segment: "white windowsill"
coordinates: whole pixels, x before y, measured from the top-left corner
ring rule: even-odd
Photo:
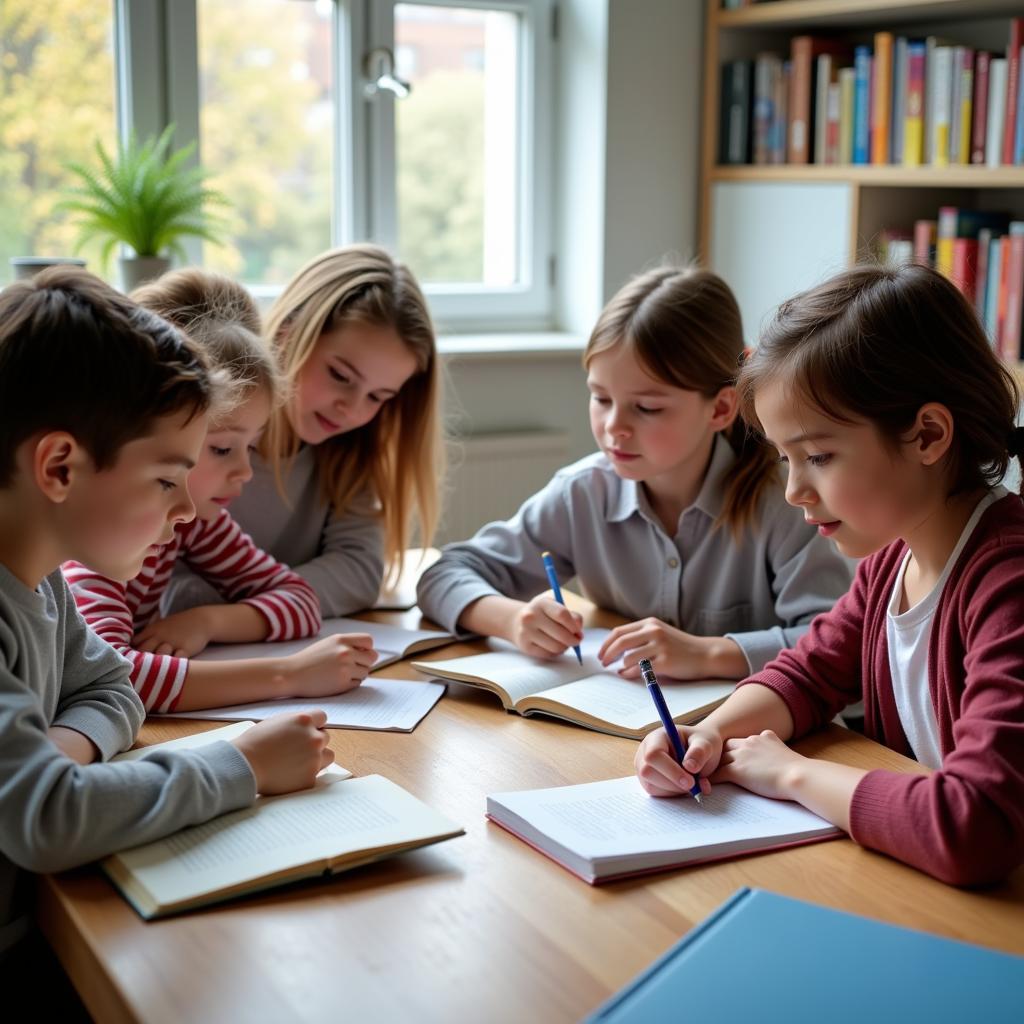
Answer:
[[[441,335],[438,339],[438,349],[441,355],[450,359],[571,358],[580,359],[586,344],[586,338],[571,333],[559,332],[529,332],[482,333],[459,335]]]

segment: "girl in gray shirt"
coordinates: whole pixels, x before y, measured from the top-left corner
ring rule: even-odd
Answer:
[[[851,583],[851,566],[787,501],[775,456],[738,420],[735,380],[743,352],[742,320],[734,297],[722,278],[705,271],[664,267],[633,278],[601,313],[584,355],[591,398],[591,427],[600,451],[564,469],[508,521],[488,524],[467,542],[449,545],[420,581],[417,600],[424,613],[448,629],[460,628],[507,639],[532,656],[554,657],[581,640],[581,619],[551,597],[540,555],[550,550],[560,579],[575,579],[586,598],[632,620],[612,631],[599,654],[605,665],[623,658],[622,675],[637,679],[639,658],[649,658],[658,672],[673,678],[740,678],[757,670],[800,637],[815,614],[828,610]]]

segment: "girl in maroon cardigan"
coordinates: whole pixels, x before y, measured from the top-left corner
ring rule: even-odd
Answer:
[[[848,556],[863,558],[850,591],[792,648],[742,683],[723,705],[685,735],[688,751],[682,767],[674,761],[663,729],[646,737],[635,760],[642,786],[655,797],[688,792],[698,771],[707,792],[715,782],[731,781],[767,797],[796,800],[849,832],[855,840],[958,886],[997,882],[1024,861],[1024,502],[999,485],[1011,458],[1024,452],[1024,429],[1014,426],[1019,397],[1014,379],[994,355],[971,305],[947,279],[925,267],[855,268],[783,304],[738,379],[745,413],[788,463],[787,500]],[[827,724],[838,711],[863,697],[867,735],[935,769],[926,775],[861,769],[800,756],[785,743]]]

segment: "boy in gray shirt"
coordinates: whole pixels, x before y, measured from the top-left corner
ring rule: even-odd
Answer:
[[[73,867],[251,804],[258,793],[280,793],[311,786],[318,771],[330,762],[322,712],[275,716],[232,743],[217,742],[196,750],[154,753],[138,761],[108,765],[110,756],[132,745],[145,713],[129,681],[129,664],[86,628],[58,568],[65,559],[78,559],[117,580],[136,576],[150,547],[167,541],[175,524],[195,516],[185,481],[206,436],[208,408],[217,400],[218,384],[191,343],[170,325],[82,271],[55,268],[0,292],[0,977],[26,986],[21,940],[27,931],[27,871],[51,872]]]

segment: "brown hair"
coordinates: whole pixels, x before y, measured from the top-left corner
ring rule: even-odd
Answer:
[[[263,389],[274,403],[282,396],[283,388],[272,354],[261,337],[262,327],[258,307],[249,292],[239,283],[224,275],[199,268],[183,268],[166,274],[132,292],[131,297],[141,305],[159,314],[183,330],[204,349],[212,366],[224,372],[228,380],[228,393],[217,413],[220,417],[245,399],[252,388]]]
[[[420,544],[428,547],[437,524],[439,501],[438,484],[443,475],[444,457],[440,421],[441,382],[434,331],[425,299],[410,270],[376,245],[357,244],[326,251],[301,268],[272,307],[267,320],[267,332],[288,385],[292,387],[322,334],[345,324],[357,323],[394,328],[417,361],[417,370],[395,397],[387,401],[368,424],[315,446],[322,495],[340,512],[360,491],[369,488],[381,505],[384,528],[385,553],[390,575],[397,571],[410,536],[414,509],[418,520]],[[299,441],[282,407],[273,414],[263,440],[264,452],[272,462],[280,485],[283,463],[298,451]]]
[[[763,334],[757,349],[744,366],[739,379],[741,405],[747,419],[759,426],[753,404],[757,389],[778,378],[836,422],[867,421],[875,425],[889,444],[896,445],[913,424],[920,407],[938,401],[950,409],[956,428],[949,456],[950,495],[998,483],[1008,467],[1010,441],[1020,397],[1015,379],[994,353],[972,305],[946,277],[928,267],[912,264],[898,267],[858,266],[784,302]]]
[[[733,293],[721,277],[704,269],[664,266],[635,276],[611,299],[600,315],[585,350],[583,361],[585,368],[596,354],[621,344],[628,345],[648,373],[673,387],[688,389],[711,399],[724,387],[734,385],[744,346],[741,315]],[[772,450],[749,432],[739,417],[723,433],[738,459],[727,483],[721,520],[736,535],[753,517],[762,494],[780,480]]]
[[[16,448],[37,431],[65,430],[83,445],[100,471],[114,464],[123,445],[147,434],[156,419],[184,411],[191,418],[205,413],[218,398],[216,384],[199,349],[173,325],[141,307],[94,276],[78,268],[54,267],[11,285],[0,294],[0,486],[9,485],[14,476]]]

